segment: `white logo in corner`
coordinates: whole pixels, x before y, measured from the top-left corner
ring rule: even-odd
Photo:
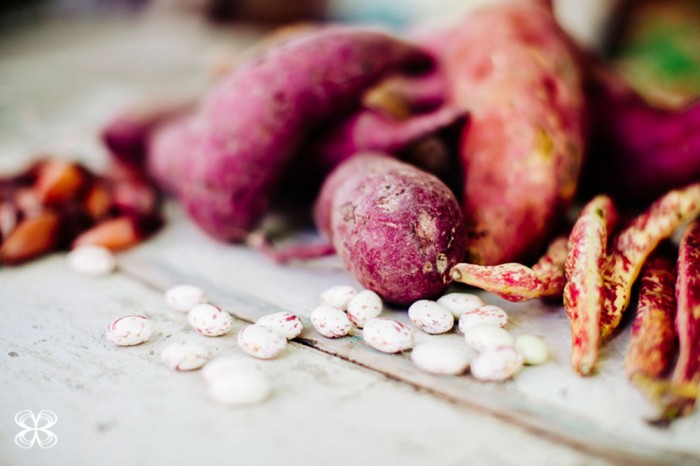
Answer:
[[[30,410],[22,410],[15,415],[15,421],[18,426],[24,429],[15,436],[15,443],[20,447],[26,449],[32,448],[37,443],[41,449],[47,449],[57,445],[58,439],[55,434],[48,429],[52,427],[57,423],[57,415],[53,412],[49,410],[42,410],[36,415]]]

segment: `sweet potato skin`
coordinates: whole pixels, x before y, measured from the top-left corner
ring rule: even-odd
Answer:
[[[459,204],[450,190],[437,178],[414,167],[380,155],[357,155],[336,169],[325,182],[315,208],[315,218],[320,231],[330,239],[350,272],[363,286],[378,293],[387,301],[399,304],[408,304],[420,299],[436,297],[449,286],[449,269],[463,258],[465,248],[463,223]]]
[[[450,100],[470,111],[470,125],[463,138],[461,153],[462,169],[465,175],[463,208],[468,229],[468,261],[485,265],[513,262],[527,262],[540,251],[575,193],[584,150],[584,123],[585,109],[581,75],[575,54],[548,8],[538,2],[514,2],[484,8],[467,17],[451,36],[441,61],[450,84]]]
[[[379,31],[354,27],[330,26],[316,29],[265,49],[262,54],[241,65],[228,77],[222,80],[202,101],[197,112],[185,123],[193,141],[183,162],[178,156],[173,162],[185,166],[172,171],[177,175],[178,195],[190,215],[203,230],[224,241],[241,241],[259,221],[287,165],[308,131],[328,119],[347,113],[356,105],[363,91],[387,73],[405,67],[429,65],[429,59],[415,47]],[[168,145],[155,141],[154,149]]]

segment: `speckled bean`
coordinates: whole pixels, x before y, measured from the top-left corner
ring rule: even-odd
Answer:
[[[425,332],[431,334],[441,334],[450,331],[454,325],[454,318],[451,312],[445,307],[434,301],[426,300],[419,300],[412,304],[408,310],[408,315],[411,321],[419,328]]]
[[[191,326],[199,333],[206,336],[213,337],[224,335],[228,333],[233,327],[234,321],[231,315],[217,307],[209,304],[199,304],[192,308],[188,314],[188,320]]]
[[[162,361],[169,367],[178,371],[185,371],[194,370],[199,368],[206,364],[209,359],[210,355],[208,348],[201,343],[188,339],[181,339],[168,344],[161,353]]]
[[[298,337],[301,333],[303,329],[303,324],[300,318],[296,315],[289,312],[284,311],[266,315],[260,318],[256,321],[256,325],[258,325],[269,328],[276,331],[284,336],[288,340]]]
[[[505,330],[493,324],[478,324],[468,329],[464,334],[466,343],[477,352],[481,352],[490,347],[501,346],[513,346],[514,342],[513,337]]]
[[[485,305],[473,310],[462,314],[459,319],[458,323],[458,327],[461,332],[464,333],[470,328],[476,325],[483,324],[489,324],[496,325],[502,328],[506,326],[508,322],[508,314],[501,308],[494,305]]]
[[[350,300],[357,294],[357,290],[351,286],[343,285],[339,285],[328,289],[321,293],[320,298],[320,304],[328,305],[346,312]]]
[[[329,338],[338,338],[347,335],[352,328],[352,324],[346,314],[339,309],[328,305],[323,304],[313,309],[310,315],[310,319],[314,328],[323,336]]]
[[[200,373],[205,382],[209,383],[215,381],[221,377],[225,377],[228,373],[249,370],[255,370],[259,369],[254,360],[246,356],[240,355],[228,355],[226,356],[221,356],[208,362],[202,369]]]
[[[387,353],[398,353],[410,349],[414,343],[414,334],[411,328],[396,320],[385,318],[376,318],[368,321],[365,326],[363,332],[364,340],[372,347],[380,351]]]
[[[183,284],[175,286],[167,290],[165,294],[165,300],[168,306],[173,309],[182,312],[188,312],[197,305],[207,302],[207,297],[204,291],[197,287],[192,285]]]
[[[234,370],[223,373],[207,382],[209,396],[217,402],[223,404],[236,406],[241,405],[247,405],[259,403],[269,398],[272,391],[272,384],[269,378],[262,370],[255,368],[245,368],[247,369]]]
[[[522,367],[523,363],[523,359],[519,352],[512,346],[498,346],[488,348],[476,356],[471,364],[471,373],[476,379],[484,381],[503,381],[508,379],[515,375]]]
[[[468,367],[475,354],[467,348],[451,344],[429,342],[420,344],[415,346],[411,353],[411,358],[414,364],[420,369],[430,373],[444,375],[455,375],[462,374]]]
[[[252,356],[261,359],[271,359],[277,357],[283,352],[287,345],[287,340],[283,335],[276,331],[265,327],[253,324],[245,326],[239,331],[237,339],[239,345],[243,351]]]
[[[369,290],[363,290],[352,297],[347,306],[347,313],[348,317],[353,324],[359,328],[363,328],[368,320],[378,317],[381,313],[383,309],[383,302],[381,298],[376,292]]]
[[[128,315],[116,319],[108,325],[105,332],[107,339],[120,346],[133,346],[141,344],[149,340],[154,332],[154,327],[152,322],[147,316],[141,315]]]
[[[486,303],[477,295],[469,293],[448,293],[439,298],[437,302],[450,310],[456,320],[464,313],[472,311],[479,307],[483,306]]]

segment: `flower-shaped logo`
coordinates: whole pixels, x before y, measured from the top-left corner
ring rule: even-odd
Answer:
[[[45,449],[51,448],[57,444],[58,440],[57,436],[48,429],[57,424],[57,418],[56,414],[48,410],[42,410],[36,415],[30,410],[22,410],[16,414],[15,419],[16,424],[24,429],[15,436],[15,442],[20,448],[28,449],[34,446],[34,444],[38,444],[40,448]]]

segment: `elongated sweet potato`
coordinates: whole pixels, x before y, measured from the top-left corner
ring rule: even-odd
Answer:
[[[470,112],[470,124],[464,134],[461,152],[462,169],[465,175],[463,208],[468,231],[468,262],[488,265],[509,262],[527,262],[533,253],[542,249],[576,190],[584,149],[584,99],[579,65],[568,40],[543,2],[512,2],[487,7],[471,13],[449,37],[440,56],[447,77],[451,101]]]
[[[458,202],[450,190],[437,178],[414,167],[381,155],[357,155],[338,167],[325,182],[314,209],[315,219],[319,230],[330,240],[349,271],[363,286],[375,291],[388,301],[400,304],[408,304],[420,299],[436,297],[446,289],[450,281],[449,269],[463,258],[465,247],[463,222]]]
[[[603,302],[604,288],[603,275],[607,260],[607,245],[617,220],[617,211],[611,199],[603,194],[588,202],[580,214],[569,237],[568,254],[565,267],[566,283],[564,290],[564,306],[571,323],[571,338],[572,342],[571,363],[573,370],[582,375],[589,374],[597,360],[600,341],[600,324]]]
[[[205,97],[196,113],[187,121],[173,123],[186,126],[193,143],[186,149],[188,153],[172,161],[182,166],[175,171],[181,178],[177,180],[177,193],[190,215],[201,228],[216,238],[227,241],[243,240],[250,230],[255,227],[266,209],[270,198],[292,156],[311,129],[349,112],[356,106],[363,91],[386,74],[401,69],[429,66],[430,59],[416,48],[381,32],[353,27],[331,26],[296,35],[290,40],[265,49],[261,56],[257,56],[237,68]],[[153,151],[171,146],[159,140],[176,131],[167,125],[154,135]]]
[[[693,219],[700,213],[700,183],[696,183],[681,189],[670,191],[655,202],[644,212],[636,217],[621,231],[613,239],[609,258],[603,276],[604,283],[603,310],[601,317],[601,336],[603,340],[609,337],[617,327],[629,303],[632,287],[646,259],[659,243],[668,237],[684,223]]]
[[[566,282],[564,268],[567,255],[567,249],[568,237],[558,237],[550,245],[547,251],[532,268],[518,263],[509,263],[492,266],[484,266],[466,263],[459,263],[451,269],[451,276],[454,281],[483,289],[496,294],[509,301],[520,302],[538,298],[548,298],[561,296]]]

